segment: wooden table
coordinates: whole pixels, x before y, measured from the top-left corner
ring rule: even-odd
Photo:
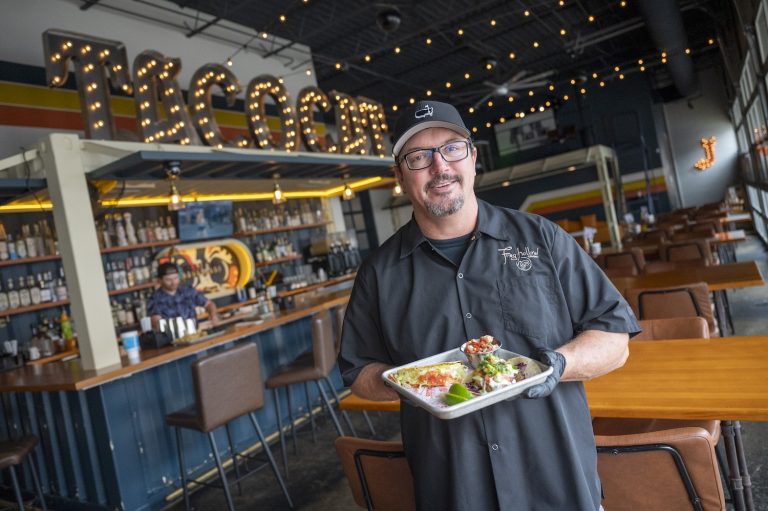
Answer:
[[[764,285],[764,280],[755,261],[746,262],[708,266],[690,266],[676,269],[671,271],[639,275],[631,277],[615,277],[611,280],[620,291],[631,288],[664,287],[689,284],[702,281],[707,283],[710,291],[718,291]]]
[[[657,418],[662,419],[710,419],[723,420],[722,427],[736,509],[753,510],[751,484],[742,442],[739,420],[768,421],[768,373],[765,368],[768,357],[768,336],[752,336],[708,339],[637,341],[630,343],[630,356],[625,366],[609,374],[585,383],[590,410],[593,417]]]

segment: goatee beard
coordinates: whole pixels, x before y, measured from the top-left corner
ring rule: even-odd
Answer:
[[[464,201],[464,194],[460,191],[457,196],[437,202],[426,200],[424,205],[428,212],[434,216],[441,217],[448,216],[456,213],[463,207]],[[430,189],[445,183],[459,182],[460,186],[463,182],[462,176],[458,175],[441,174],[429,181],[425,187],[425,192],[428,192]]]

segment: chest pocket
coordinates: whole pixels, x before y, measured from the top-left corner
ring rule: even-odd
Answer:
[[[553,315],[553,310],[554,291],[551,277],[543,275],[533,275],[509,279],[497,279],[497,285],[503,317],[505,329],[545,342],[549,330],[548,324],[557,320]]]

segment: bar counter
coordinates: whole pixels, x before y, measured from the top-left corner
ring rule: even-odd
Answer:
[[[96,371],[84,371],[79,359],[27,366],[0,374],[0,406],[3,416],[0,426],[5,438],[16,438],[26,433],[37,435],[41,445],[33,452],[49,508],[68,510],[161,510],[181,486],[174,434],[165,423],[165,415],[193,403],[194,395],[190,366],[197,358],[245,342],[255,342],[259,348],[262,378],[266,378],[279,367],[311,349],[311,315],[343,305],[349,299],[351,280],[339,291],[320,290],[296,296],[296,308],[273,315],[262,323],[229,328],[215,338],[185,346],[141,350],[141,359],[135,362],[123,357],[120,365]],[[214,467],[206,435],[184,432],[187,475],[198,478]],[[250,422],[242,417],[230,424],[235,447],[239,452],[253,447],[259,442]],[[277,433],[277,420],[273,393],[266,391],[264,407],[255,413],[268,439]],[[226,459],[230,456],[226,433],[222,429],[214,433],[222,456]],[[291,408],[294,418],[302,417],[308,410],[304,399],[294,400]],[[284,392],[280,402],[284,424],[288,423],[288,403]],[[20,483],[24,489],[32,487],[29,471],[24,471]],[[344,387],[335,368],[330,377],[336,389]],[[319,407],[317,391],[310,388],[311,407]]]

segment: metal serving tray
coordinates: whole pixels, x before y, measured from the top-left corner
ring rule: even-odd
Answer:
[[[446,405],[442,399],[442,395],[448,391],[446,387],[430,396],[422,395],[408,388],[402,386],[389,379],[390,375],[403,368],[429,365],[447,362],[460,361],[468,365],[467,359],[460,349],[456,348],[445,352],[385,371],[382,375],[384,382],[412,403],[422,408],[441,419],[451,419],[456,418],[505,400],[514,399],[526,389],[544,381],[552,372],[553,368],[535,360],[504,349],[499,349],[493,354],[505,360],[518,357],[526,361],[525,379],[476,397],[453,406]]]

